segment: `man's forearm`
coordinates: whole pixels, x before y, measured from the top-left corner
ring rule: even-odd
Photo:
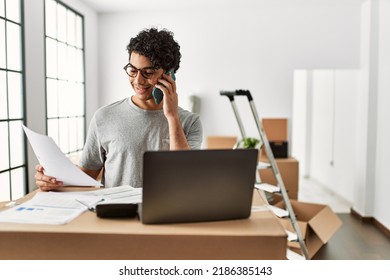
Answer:
[[[169,120],[168,121],[169,126],[170,146],[170,150],[183,150],[190,149],[190,147],[187,140],[182,127],[180,120],[176,118]]]

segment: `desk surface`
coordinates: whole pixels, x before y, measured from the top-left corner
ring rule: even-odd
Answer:
[[[264,202],[259,193],[254,191],[253,205],[258,207],[259,211],[252,211],[250,218],[237,220],[213,222],[171,224],[167,225],[144,225],[136,219],[101,219],[91,212],[86,212],[66,225],[38,225],[6,223],[0,223],[0,259],[161,259],[285,259],[287,245],[285,232],[273,214],[262,206]],[[31,193],[22,199],[22,201],[30,198],[35,193]],[[0,203],[0,209],[4,207],[5,203]]]

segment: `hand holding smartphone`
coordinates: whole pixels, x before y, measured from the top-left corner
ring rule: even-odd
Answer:
[[[163,92],[159,89],[155,87],[152,92],[153,97],[156,104],[160,104],[163,98]],[[168,75],[171,74],[171,76],[174,81],[176,80],[173,69],[171,69],[164,74]]]

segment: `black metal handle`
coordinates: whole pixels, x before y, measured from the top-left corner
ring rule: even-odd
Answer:
[[[253,99],[249,90],[238,90],[234,91],[220,91],[220,95],[225,96],[226,96],[232,101],[234,100],[234,96],[247,96],[248,100],[250,101],[254,100]]]

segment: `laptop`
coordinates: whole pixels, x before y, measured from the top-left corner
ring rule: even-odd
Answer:
[[[247,218],[250,216],[253,192],[256,176],[256,169],[258,158],[258,149],[248,149],[224,150],[192,150],[170,151],[148,151],[144,153],[142,204],[139,208],[139,215],[143,224],[159,224],[215,221]]]

